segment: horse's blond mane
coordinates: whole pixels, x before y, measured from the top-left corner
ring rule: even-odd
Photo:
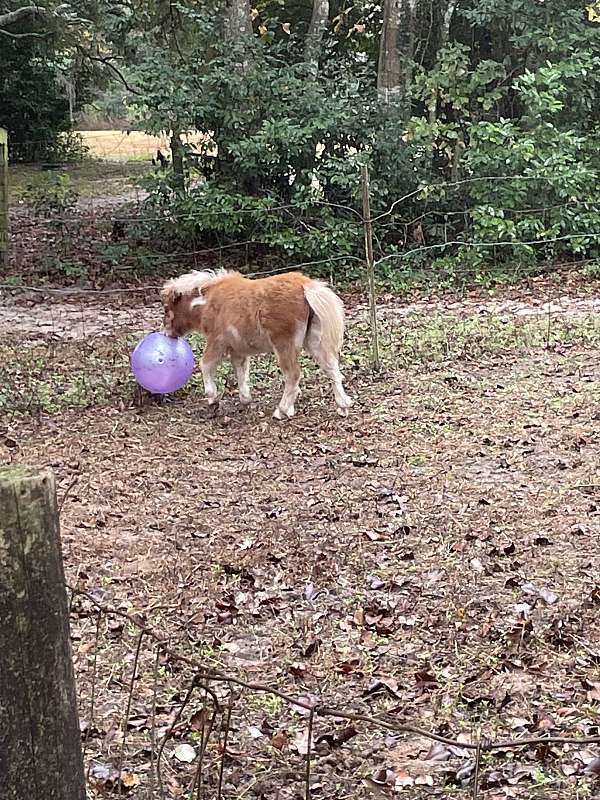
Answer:
[[[173,299],[177,296],[186,296],[200,294],[203,288],[216,282],[227,275],[228,271],[224,269],[214,270],[194,271],[182,275],[166,282],[162,288],[161,295],[165,300],[169,301]]]

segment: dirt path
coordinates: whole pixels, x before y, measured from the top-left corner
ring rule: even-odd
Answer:
[[[115,211],[118,209],[128,208],[133,204],[137,205],[143,202],[148,196],[148,192],[138,188],[130,191],[104,195],[94,193],[93,197],[83,197],[78,200],[75,206],[78,210],[90,213],[105,211]],[[122,215],[126,213],[131,214],[131,211],[125,211],[121,210]]]
[[[22,295],[11,295],[19,300],[17,305],[12,304],[8,293],[0,294],[0,332],[23,336],[27,341],[48,337],[69,340],[84,339],[91,336],[109,336],[125,332],[137,334],[154,329],[160,323],[161,307],[154,293],[148,293],[145,300],[136,300],[135,295],[123,295],[127,304],[119,301],[119,294],[84,295],[65,290],[64,298],[60,298],[60,292],[54,295],[32,294],[25,301]],[[506,295],[491,299],[474,296],[462,298],[444,298],[432,301],[403,302],[397,298],[383,298],[379,308],[379,318],[393,323],[414,316],[447,315],[460,318],[473,317],[496,317],[501,320],[548,318],[576,319],[600,315],[600,297],[583,294],[565,295],[554,289],[544,298],[515,298],[513,290],[506,290]],[[350,319],[366,317],[367,304],[359,302],[350,307]]]
[[[122,306],[118,304],[107,302],[105,295],[100,302],[97,297],[93,302],[86,298],[83,302],[73,297],[68,300],[48,298],[38,294],[25,303],[13,305],[5,301],[0,307],[0,332],[22,337],[23,341],[34,341],[49,338],[77,341],[92,337],[109,337],[119,333],[138,334],[156,329],[161,324],[161,306],[158,300],[154,299],[143,305],[139,304]]]

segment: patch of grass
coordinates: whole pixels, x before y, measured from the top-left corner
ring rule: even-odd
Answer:
[[[534,260],[520,260],[516,257],[506,261],[493,259],[485,260],[483,252],[478,252],[476,245],[472,250],[461,254],[438,257],[425,253],[417,254],[410,258],[404,258],[400,252],[397,259],[390,258],[381,262],[376,268],[377,282],[381,288],[398,293],[438,291],[442,290],[461,291],[475,287],[487,289],[513,284],[521,280],[545,274],[560,266]]]
[[[505,352],[521,353],[533,349],[547,347],[552,348],[577,344],[585,346],[597,346],[600,342],[600,319],[592,316],[566,320],[548,320],[544,318],[529,319],[524,321],[519,318],[504,320],[497,317],[471,317],[461,318],[451,315],[415,315],[392,322],[386,321],[380,325],[380,347],[384,363],[388,366],[441,362],[450,362],[463,359],[477,359],[484,355]],[[349,361],[368,359],[370,351],[370,329],[366,323],[359,323],[350,329],[350,345],[347,349]]]
[[[57,175],[64,174],[69,176],[73,188],[81,198],[93,198],[99,196],[119,196],[135,189],[137,183],[150,169],[149,163],[108,163],[94,159],[87,159],[79,163],[64,166],[59,169],[45,170],[41,166],[15,164],[9,167],[9,204],[15,205],[25,199],[29,187],[39,188],[50,187],[56,180]]]
[[[7,365],[0,390],[0,412],[15,411],[22,414],[56,413],[66,408],[95,406],[131,399],[135,386],[129,363],[129,353],[136,342],[130,337],[99,337],[88,341],[62,342],[59,349],[52,342],[25,346],[12,339],[5,339],[0,346],[0,362]],[[549,327],[546,319],[513,320],[505,321],[490,317],[469,317],[463,319],[449,315],[423,316],[414,315],[395,322],[386,321],[381,327],[381,354],[384,367],[389,370],[419,368],[423,365],[478,360],[494,354],[520,354],[547,346],[555,348],[572,346],[598,347],[600,343],[600,320],[595,317],[555,321]],[[370,334],[367,324],[356,323],[349,326],[349,338],[344,350],[343,365],[368,369],[370,351]],[[274,356],[262,356],[252,360],[251,384],[258,394],[272,389],[279,391],[281,378]],[[201,374],[198,369],[188,385],[171,397],[175,400],[204,393]],[[303,381],[309,384],[322,381],[319,371],[310,358],[302,355]],[[224,362],[218,373],[219,385],[235,386],[230,365]],[[445,391],[451,389],[452,377],[447,371],[441,376],[440,391],[434,401],[439,404]],[[554,400],[556,410],[578,401],[569,394]],[[194,334],[189,338],[198,357],[203,349],[202,336]],[[526,390],[526,382],[520,376],[513,387],[522,397]],[[478,382],[464,389],[475,393],[482,389]]]
[[[90,150],[91,155],[96,158],[111,161],[124,161],[147,160],[156,155],[156,151],[160,148],[165,155],[169,155],[169,138],[164,136],[152,136],[140,131],[98,130],[93,131],[79,131],[84,143]],[[203,138],[203,134],[193,134],[183,138],[188,142],[200,142]]]
[[[26,346],[8,338],[0,346],[0,362],[9,366],[5,369],[0,392],[0,413],[15,413],[27,416],[34,416],[40,413],[56,413],[67,408],[101,405],[130,393],[134,389],[133,379],[128,380],[126,374],[129,370],[128,355],[131,343],[123,340],[110,340],[106,338],[88,342],[63,342],[58,350],[53,343],[38,343],[32,346]]]
[[[275,717],[281,715],[283,708],[283,701],[279,696],[267,694],[255,694],[252,699],[252,705],[257,708],[262,709],[269,715]]]

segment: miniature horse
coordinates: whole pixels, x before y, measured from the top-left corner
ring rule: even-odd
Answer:
[[[201,331],[207,339],[201,364],[206,396],[211,406],[219,402],[214,376],[216,368],[225,357],[230,359],[236,374],[241,403],[250,403],[249,372],[249,356],[261,353],[275,353],[285,380],[284,393],[273,415],[277,420],[294,416],[296,400],[299,394],[300,367],[297,359],[303,346],[331,380],[339,415],[346,416],[352,401],[345,393],[338,361],[344,335],[344,309],[341,299],[323,283],[295,272],[251,280],[236,272],[207,270],[191,272],[165,283],[161,293],[165,309],[163,332],[171,336],[182,336],[193,330]]]

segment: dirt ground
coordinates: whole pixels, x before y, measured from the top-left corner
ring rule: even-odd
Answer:
[[[493,741],[543,735],[598,736],[600,718],[599,553],[600,513],[600,334],[597,286],[556,281],[530,287],[408,303],[384,297],[381,309],[383,370],[375,375],[369,367],[365,304],[352,298],[344,368],[356,405],[347,419],[338,418],[324,381],[307,367],[298,417],[282,425],[269,418],[280,388],[277,373],[264,361],[255,367],[255,403],[243,410],[229,386],[214,418],[207,413],[198,382],[170,398],[136,404],[126,354],[140,332],[156,327],[159,308],[152,296],[120,303],[104,295],[86,304],[66,296],[1,303],[3,387],[9,394],[0,423],[0,460],[50,465],[57,474],[67,581],[120,611],[141,616],[176,652],[242,678],[332,707],[425,729],[467,744],[482,736]],[[140,644],[136,628],[113,613],[98,617],[90,600],[75,596],[72,606],[73,643],[91,796],[115,793],[122,760],[122,793],[135,798],[161,796],[152,779],[156,757],[148,743],[175,726],[162,755],[163,797],[188,797],[208,724],[202,691],[196,690],[177,719],[194,670],[155,650],[148,636]],[[309,783],[314,798],[411,797],[472,797],[473,752],[362,722],[315,717]],[[202,765],[202,796],[240,798],[305,797],[307,716],[279,697],[214,681],[209,686],[221,706]],[[503,748],[480,756],[479,798],[597,798],[600,746],[549,744],[532,748]],[[88,375],[77,395],[71,382]],[[128,722],[123,724],[134,671]]]
[[[49,291],[42,288],[29,290],[20,288],[16,285],[13,292],[9,289],[4,292],[5,301],[0,308],[0,333],[12,333],[26,343],[49,337],[62,340],[81,340],[91,337],[113,337],[127,331],[132,335],[138,335],[158,324],[161,312],[157,286],[131,291],[107,290],[83,292],[76,287],[55,288]],[[595,320],[600,314],[600,302],[594,281],[587,284],[576,281],[573,286],[560,285],[565,277],[558,275],[536,280],[528,289],[504,287],[496,292],[471,292],[461,296],[444,295],[440,297],[414,298],[403,301],[393,295],[384,295],[378,302],[378,317],[382,322],[396,325],[409,318],[435,318],[445,314],[455,319],[492,318],[508,324],[516,320],[544,320],[552,326],[557,322]],[[352,296],[350,318],[365,321],[367,314],[367,303],[363,297]],[[567,275],[567,283],[573,276]]]

